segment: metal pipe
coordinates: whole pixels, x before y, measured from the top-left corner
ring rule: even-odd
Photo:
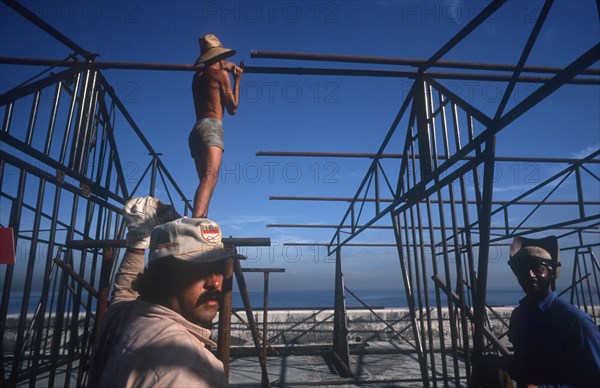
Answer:
[[[20,232],[22,210],[27,174],[22,168],[19,174],[19,183],[17,187],[17,195],[15,201],[12,202],[9,226],[13,228],[15,246],[17,246]],[[3,312],[7,312],[11,290],[14,267],[14,265],[8,265],[6,270],[3,294]],[[21,358],[17,356],[13,358],[10,373],[8,378],[9,386],[15,386],[17,381]],[[23,341],[22,332],[24,325],[25,316],[20,315],[19,318],[17,338],[15,344],[15,350],[22,348]],[[6,325],[6,313],[0,316],[0,322],[3,336]]]
[[[385,65],[401,65],[415,67],[422,67],[428,60],[417,59],[381,57],[349,55],[327,54],[304,53],[294,52],[282,52],[258,50],[250,50],[250,58],[318,61],[353,63],[378,64]],[[430,67],[439,68],[446,68],[497,71],[514,72],[516,66],[508,64],[492,64],[471,62],[449,61],[437,61]],[[558,67],[536,66],[524,66],[522,72],[555,74],[563,70]],[[600,75],[600,70],[596,69],[587,69],[580,74],[595,75]]]
[[[355,200],[349,197],[323,197],[301,196],[270,196],[269,200],[287,200],[310,201],[329,201],[352,202]],[[508,205],[528,205],[528,206],[540,204],[540,201],[520,201],[516,202],[512,201],[507,201],[497,200],[492,202],[492,204],[505,206]],[[543,202],[543,205],[577,206],[581,205],[579,201],[550,201],[546,202]],[[389,198],[362,198],[359,202],[388,202],[390,203],[395,201],[395,199]],[[582,203],[586,205],[600,205],[600,201],[588,201]],[[477,204],[477,201],[468,199],[467,204]],[[446,204],[451,203],[448,199],[441,202]],[[426,201],[422,199],[421,203],[425,203]],[[435,200],[431,203],[438,203]]]
[[[257,327],[252,311],[251,303],[243,273],[239,260],[234,260],[234,273],[239,287],[240,293],[245,309],[248,322],[250,324],[253,340],[258,357],[261,369],[262,381],[262,386],[266,388],[270,386],[266,364],[266,360],[263,356]]]
[[[249,74],[309,75],[324,76],[352,76],[414,79],[418,77],[418,72],[414,71],[357,69],[313,68],[297,67],[293,68],[283,67],[245,66],[244,73]],[[95,61],[90,63],[97,69],[161,70],[166,71],[202,71],[202,67],[184,64],[161,64],[126,62],[111,62]],[[455,80],[510,82],[511,77],[506,75],[426,72],[428,76],[438,79]],[[46,59],[0,57],[0,64],[8,64],[38,66],[45,66],[66,67],[81,66],[82,62]],[[565,82],[569,84],[600,85],[600,78],[579,77]],[[545,76],[520,76],[518,81],[524,83],[544,83],[552,78]]]
[[[233,282],[234,260],[233,258],[228,258],[225,263],[225,267],[223,279],[221,304],[219,310],[218,334],[217,355],[223,364],[225,377],[229,380],[230,351],[231,339],[231,323],[232,301],[232,288]],[[234,245],[225,244],[227,249],[235,249]]]
[[[27,315],[33,281],[34,270],[36,258],[41,217],[45,190],[45,181],[40,179],[37,192],[36,209],[34,214],[32,236],[29,247],[29,255],[27,263],[23,293],[21,315]],[[15,348],[15,356],[22,358],[25,358],[26,342],[24,341],[21,348]],[[30,384],[35,384],[35,379],[38,360],[35,356],[32,361],[33,365],[33,380]],[[34,325],[37,323],[33,322],[30,324]],[[21,327],[19,331],[21,333]]]
[[[266,361],[267,355],[267,343],[268,343],[267,339],[268,327],[267,328],[268,322],[268,301],[269,279],[269,272],[265,271],[263,274],[264,279],[263,300],[263,335],[262,342],[263,348],[262,346],[263,356]]]
[[[474,299],[474,325],[473,346],[474,356],[476,360],[482,355],[484,344],[484,325],[487,284],[490,235],[492,201],[494,186],[494,167],[495,145],[495,135],[490,138],[486,144],[484,152],[484,175],[482,191],[482,200],[481,211],[479,215],[480,235],[480,244],[477,271],[477,284],[476,293]]]
[[[314,225],[316,224],[267,224],[266,227],[270,228],[336,228],[340,227],[343,229],[347,229],[352,227],[349,225],[325,224]],[[373,225],[368,228],[373,229],[379,230],[381,229],[392,230],[394,226],[388,225],[384,226],[380,225]],[[523,226],[519,229],[526,230],[537,230],[543,226]],[[554,229],[576,230],[580,228],[574,227],[564,226],[553,228]],[[505,227],[501,226],[496,227],[491,225],[490,230],[505,230]],[[441,230],[443,228],[440,226],[432,226],[433,229],[437,230]],[[463,226],[458,226],[461,230],[466,228]],[[429,201],[432,203],[436,203],[439,201]],[[594,227],[591,229],[599,229],[598,227]],[[561,248],[561,250],[565,250],[567,248]],[[510,234],[506,233],[507,237]]]
[[[81,78],[82,74],[78,71],[76,78],[74,87],[71,96],[71,102],[69,108],[69,112],[67,117],[63,139],[60,153],[59,162],[61,165],[65,162],[71,129],[75,113],[75,111],[78,100],[77,94],[79,93],[79,89],[81,84]]]
[[[60,98],[62,87],[62,81],[58,81],[56,85],[56,89],[51,110],[50,119],[48,127],[44,149],[44,154],[49,155],[50,152],[52,139],[55,127],[57,114]]]
[[[295,157],[323,157],[346,158],[360,158],[383,159],[388,158],[401,159],[407,156],[412,158],[413,154],[388,154],[366,153],[336,152],[311,152],[279,151],[257,151],[255,156],[272,156]],[[542,157],[508,157],[498,156],[496,159],[497,162],[520,162],[543,163],[580,163],[582,159],[570,158]],[[471,160],[477,158],[477,156],[464,155],[460,160]],[[452,156],[440,154],[435,156],[439,159],[447,160]],[[587,160],[586,163],[600,164],[600,159]],[[415,158],[420,158],[420,154],[414,154]]]
[[[25,138],[25,143],[30,146],[32,141],[39,105],[40,99],[40,91],[36,91],[33,98],[31,111],[30,112],[30,116]]]
[[[489,341],[494,344],[497,350],[504,356],[509,357],[510,353],[497,339],[493,333],[489,331],[486,327],[483,327],[484,334]],[[458,296],[447,287],[439,277],[432,277],[433,281],[446,293],[451,296],[454,301],[458,304]],[[474,319],[473,313],[471,313],[469,309],[466,309],[466,314],[470,319]]]

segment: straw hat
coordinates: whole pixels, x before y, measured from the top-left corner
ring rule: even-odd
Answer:
[[[232,56],[236,54],[235,50],[224,48],[218,38],[213,34],[207,34],[202,37],[199,40],[201,55],[196,59],[195,65],[202,63],[209,65]]]

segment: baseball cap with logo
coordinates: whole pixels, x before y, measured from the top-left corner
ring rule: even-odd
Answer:
[[[153,229],[150,240],[149,264],[165,258],[175,258],[186,262],[205,263],[212,263],[229,258],[246,259],[246,257],[238,254],[234,251],[226,250],[222,242],[222,235],[219,225],[209,219],[199,218],[181,218],[176,220],[159,225]]]

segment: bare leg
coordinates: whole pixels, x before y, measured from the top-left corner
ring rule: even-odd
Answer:
[[[194,199],[194,207],[192,215],[193,218],[207,218],[208,212],[209,204],[217,182],[222,158],[223,149],[213,146],[205,148],[194,160],[200,182],[197,188]]]

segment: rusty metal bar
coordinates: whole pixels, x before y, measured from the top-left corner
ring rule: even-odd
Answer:
[[[255,156],[300,157],[323,157],[346,158],[358,158],[383,159],[388,158],[401,159],[407,156],[412,158],[413,154],[399,154],[393,153],[389,154],[383,153],[380,155],[376,153],[337,152],[314,152],[282,151],[257,151]],[[498,156],[495,161],[502,162],[521,162],[544,163],[579,163],[582,159],[570,158],[536,157],[508,157]],[[446,160],[452,156],[441,154],[437,154],[435,158]],[[466,155],[460,160],[473,160],[475,156]],[[596,163],[600,164],[600,159],[587,161],[590,163]],[[420,158],[420,154],[414,154],[414,158]]]
[[[222,293],[221,304],[219,310],[218,335],[217,356],[223,364],[225,377],[228,381],[229,377],[230,353],[231,337],[231,324],[232,302],[232,292],[234,264],[235,259],[231,258],[226,260],[222,289]],[[229,249],[236,249],[231,245],[225,245]]]
[[[483,327],[483,332],[486,337],[496,348],[504,356],[510,356],[510,352],[502,345],[491,331],[485,327]],[[443,283],[442,279],[434,276],[433,279],[437,286],[443,291],[452,297],[453,301],[460,307],[459,301],[459,297]],[[472,320],[475,318],[468,308],[465,308],[466,315]]]
[[[413,71],[355,69],[315,68],[303,68],[245,66],[243,71],[248,74],[312,75],[325,76],[349,76],[399,78],[413,79],[418,77],[418,72]],[[130,62],[113,62],[95,61],[90,63],[98,70],[112,69],[145,70],[180,71],[186,71],[190,72],[201,70],[203,66],[197,66],[186,64],[165,64]],[[82,62],[47,59],[28,58],[0,57],[0,64],[66,67],[81,66]],[[509,82],[512,76],[503,75],[427,72],[429,76],[438,79]],[[577,77],[565,82],[569,84],[596,85],[600,83],[600,79],[587,77]],[[520,76],[518,81],[524,83],[542,83],[552,79],[547,76]]]
[[[267,356],[268,338],[267,339],[268,327],[268,302],[269,280],[269,274],[272,272],[285,272],[285,268],[243,268],[242,271],[245,272],[258,272],[263,273],[263,315],[263,326],[262,347],[263,357],[266,363]]]
[[[262,384],[263,387],[269,387],[270,385],[267,368],[266,367],[266,359],[262,354],[260,340],[255,319],[252,312],[251,304],[241,266],[239,260],[234,260],[234,272],[239,288],[241,297],[245,307],[246,316],[251,329],[251,332],[261,368]]]
[[[353,375],[351,371],[349,355],[347,319],[346,306],[344,292],[344,284],[342,266],[341,250],[336,251],[335,278],[334,283],[335,294],[334,299],[334,319],[332,355],[335,368],[337,373],[343,377],[350,377]]]
[[[266,227],[271,228],[327,228],[325,229],[333,228],[337,228],[341,225],[331,224],[267,224]],[[381,229],[392,230],[393,226],[372,225],[368,229]],[[543,226],[523,226],[519,229],[526,230],[537,230]],[[573,227],[564,226],[560,226],[552,229],[560,229],[573,230],[579,228]],[[491,226],[490,229],[493,230],[505,230],[505,227],[497,227]],[[440,226],[433,226],[433,229],[441,230],[443,228]],[[342,225],[341,228],[351,228],[351,225]],[[597,226],[591,229],[599,229]],[[561,250],[566,250],[566,248],[561,248]],[[431,203],[435,203],[432,200]],[[461,228],[465,228],[462,225]]]
[[[494,177],[495,135],[486,143],[483,156],[484,160],[484,175],[483,179],[481,212],[479,214],[480,243],[477,270],[477,280],[474,298],[474,327],[473,342],[474,360],[477,360],[482,354],[484,346],[485,303],[486,305],[489,249],[490,239],[491,214],[494,185]],[[476,363],[474,367],[479,367]]]
[[[318,61],[353,63],[361,63],[389,65],[401,65],[415,67],[422,67],[428,61],[421,59],[396,58],[384,57],[365,56],[349,55],[325,54],[290,52],[282,52],[258,50],[251,50],[250,54],[251,58]],[[430,67],[437,68],[447,68],[496,71],[515,72],[515,66],[508,64],[496,64],[469,62],[453,61],[444,61],[438,60]],[[523,72],[542,73],[555,74],[563,70],[559,67],[537,66],[523,66]],[[600,69],[589,69],[581,74],[600,75]]]
[[[334,201],[351,202],[355,199],[348,197],[323,197],[301,196],[270,196],[269,200],[288,200],[311,201]],[[538,205],[541,201],[504,201],[496,200],[491,203],[495,205]],[[580,205],[580,201],[548,201],[542,203],[545,205]],[[391,198],[362,198],[363,202],[392,202],[395,200]],[[600,201],[587,201],[582,203],[585,205],[600,205]],[[477,201],[469,200],[471,201],[467,201],[468,204],[477,204]],[[449,200],[442,200],[442,203],[451,203]],[[437,203],[437,200],[432,200],[431,203]],[[426,203],[424,199],[421,203]]]

